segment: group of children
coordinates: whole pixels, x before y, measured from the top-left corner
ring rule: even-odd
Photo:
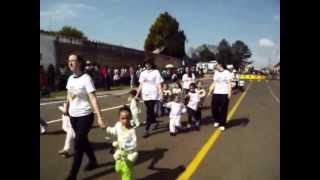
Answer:
[[[106,130],[107,133],[116,137],[118,141],[114,141],[112,144],[116,149],[113,156],[115,160],[115,171],[120,174],[122,180],[131,180],[133,177],[133,165],[138,156],[137,147],[137,140],[135,128],[139,127],[141,123],[139,119],[139,115],[141,112],[138,101],[141,101],[136,97],[137,91],[135,90],[131,90],[128,97],[129,106],[124,105],[119,111],[119,118],[114,127],[107,127]],[[174,136],[179,132],[184,129],[181,124],[181,117],[183,113],[188,113],[188,124],[186,129],[195,128],[200,131],[201,110],[206,92],[203,88],[203,82],[199,81],[196,83],[191,83],[189,92],[183,94],[181,87],[177,84],[173,84],[170,88],[168,84],[163,84],[163,94],[160,103],[162,115],[169,114],[169,127],[170,135]],[[75,134],[72,128],[69,117],[66,112],[67,105],[65,104],[59,107],[62,113],[62,127],[66,134],[65,144],[63,149],[58,153],[66,158],[70,156],[69,152],[71,143],[75,137]]]

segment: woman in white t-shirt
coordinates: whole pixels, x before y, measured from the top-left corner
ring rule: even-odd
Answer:
[[[78,55],[73,54],[69,56],[68,65],[70,69],[73,74],[68,78],[67,86],[66,87],[68,92],[67,97],[67,108],[71,123],[76,135],[74,141],[74,157],[72,167],[66,180],[72,180],[76,179],[82,160],[84,152],[87,156],[89,161],[84,170],[91,170],[97,167],[97,161],[89,142],[88,138],[88,134],[90,130],[94,120],[94,115],[92,111],[90,103],[91,103],[97,117],[98,126],[105,129],[106,125],[103,121],[95,92],[95,88],[93,82],[91,78],[88,74],[84,73],[84,60]]]
[[[155,108],[155,104],[158,100],[162,98],[162,92],[161,83],[163,82],[163,78],[161,77],[160,72],[156,69],[154,69],[153,58],[150,58],[145,61],[145,70],[141,72],[139,79],[140,84],[138,89],[137,96],[141,93],[143,101],[144,101],[146,108],[146,127],[144,136],[145,138],[149,136],[149,129],[151,125],[155,123],[156,124],[154,128],[156,130],[159,124],[156,120],[156,117],[154,109]]]
[[[220,130],[224,132],[226,125],[228,108],[229,100],[231,96],[231,87],[232,75],[227,69],[226,71],[225,65],[219,63],[213,77],[213,82],[209,89],[208,97],[213,92],[212,100],[211,105],[212,114],[215,121],[214,126],[216,127],[220,126]]]
[[[190,86],[190,84],[195,82],[195,74],[191,72],[189,67],[186,67],[185,72],[185,73],[182,77],[182,83],[184,94],[188,94]]]

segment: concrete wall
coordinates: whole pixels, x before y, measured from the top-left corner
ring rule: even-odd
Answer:
[[[47,70],[48,65],[51,64],[56,65],[55,44],[54,46],[55,37],[53,36],[48,35],[40,32],[40,51],[41,57],[40,64],[43,65]]]
[[[76,39],[67,37],[55,36],[51,36],[44,33],[46,32],[40,32],[40,51],[43,55],[41,63],[46,66],[51,63],[56,66],[66,65],[69,54],[76,53],[81,55],[85,60],[89,60],[100,65],[117,66],[135,66],[143,63],[145,56],[145,52],[140,50],[123,47],[105,43],[98,42],[94,42],[89,40]],[[163,55],[155,55],[155,64],[160,68],[164,67],[168,64],[172,64],[175,66],[181,66],[181,60],[171,57]]]

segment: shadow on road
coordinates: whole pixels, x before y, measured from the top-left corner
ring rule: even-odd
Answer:
[[[154,168],[154,165],[160,160],[164,157],[165,152],[169,151],[167,150],[169,149],[161,148],[155,148],[154,150],[146,151],[138,151],[139,155],[137,161],[135,162],[135,166],[151,159],[152,160],[149,166],[147,167],[152,168]],[[108,162],[101,165],[107,166],[111,164],[112,162],[112,168],[110,168],[106,170],[90,176],[83,179],[86,180],[91,180],[111,173],[114,172],[114,161],[110,162]],[[164,168],[158,168],[162,172],[156,172],[164,175],[164,173],[178,174],[178,175],[181,173],[177,173],[177,170],[179,170],[182,168],[178,169],[177,168],[172,170]],[[158,169],[156,168],[155,168],[156,171]]]
[[[158,168],[154,167],[151,169],[159,172],[156,172],[143,178],[137,179],[138,180],[173,180],[177,179],[177,178],[185,169],[186,168],[182,165],[179,166],[173,169],[165,168]]]
[[[226,128],[231,128],[236,126],[240,126],[243,127],[247,126],[247,124],[251,121],[247,118],[240,118],[236,119],[233,119],[228,122]]]

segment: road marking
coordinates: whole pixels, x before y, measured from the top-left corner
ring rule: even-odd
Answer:
[[[53,104],[57,104],[67,102],[65,100],[61,100],[61,101],[48,102],[44,103],[40,103],[40,106],[50,105]],[[127,92],[124,93],[110,94],[105,95],[97,96],[97,98],[101,98],[106,97],[114,96],[127,94]]]
[[[216,129],[218,130],[214,131],[208,140],[205,144],[196,155],[194,159],[190,162],[186,169],[178,178],[178,180],[189,180],[192,175],[198,167],[203,159],[206,155],[209,150],[217,140],[221,133],[220,129]],[[252,83],[250,82],[247,88],[237,101],[228,114],[227,118],[227,122],[229,121],[239,106],[241,102],[247,93],[248,90]]]
[[[268,88],[271,94],[275,100],[279,103],[280,103],[280,100],[279,99],[274,93],[268,82],[266,82]]]
[[[124,105],[118,105],[120,106],[110,107],[112,108],[101,109],[100,111],[102,112],[111,110],[119,108],[123,106]],[[55,119],[57,120],[52,120],[47,122],[47,124],[50,124],[62,121],[62,119]],[[128,105],[130,104],[125,104]]]

